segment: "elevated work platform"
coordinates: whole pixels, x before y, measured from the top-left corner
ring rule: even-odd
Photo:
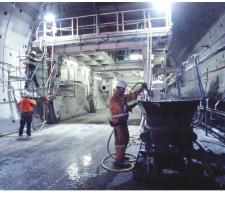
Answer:
[[[36,39],[33,43],[34,46],[40,46],[44,45],[49,46],[53,45],[56,46],[74,44],[82,44],[82,48],[78,50],[97,49],[104,49],[109,48],[107,45],[110,41],[110,48],[113,46],[113,48],[122,48],[125,46],[132,47],[134,44],[126,42],[133,39],[136,45],[142,45],[138,43],[142,43],[141,39],[145,38],[150,35],[153,37],[163,37],[168,36],[171,26],[171,14],[169,10],[163,13],[159,14],[153,9],[143,9],[141,10],[137,10],[125,11],[106,13],[75,17],[70,18],[58,19],[52,22],[44,22],[40,23],[38,28],[36,32]],[[98,44],[101,46],[88,46],[88,44]],[[124,43],[120,41],[127,41]],[[113,42],[116,45],[112,45]]]

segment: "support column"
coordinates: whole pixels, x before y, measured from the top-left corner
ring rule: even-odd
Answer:
[[[147,37],[147,41],[146,39],[147,44],[146,47],[142,48],[142,53],[144,65],[144,80],[147,84],[148,88],[151,89],[152,79],[152,65],[151,61],[152,49],[152,38],[150,34],[148,32]]]
[[[94,99],[94,82],[95,84],[94,77],[94,73],[91,69],[90,73],[90,77],[89,81],[90,81],[89,93],[88,100],[89,98],[90,111],[91,113],[95,113],[96,112],[94,104],[95,104]]]
[[[152,80],[152,64],[151,59],[152,55],[151,57],[152,53],[152,40],[151,33],[149,32],[147,32],[147,53],[146,51],[147,55],[147,65],[148,71],[147,69],[148,74],[147,83],[148,88],[151,90]]]

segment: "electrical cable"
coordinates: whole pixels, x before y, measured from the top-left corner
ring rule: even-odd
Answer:
[[[202,123],[203,122],[205,113],[203,111],[203,114],[200,110],[200,114],[199,112],[196,118],[196,120],[195,118],[191,124],[191,127],[194,128],[200,126]]]
[[[197,55],[194,55],[194,64],[196,68],[196,71],[198,80],[198,84],[202,99],[204,108],[204,112],[205,124],[205,134],[207,137],[207,118],[206,103],[206,92],[204,90],[201,79],[200,74],[198,68],[198,66]]]

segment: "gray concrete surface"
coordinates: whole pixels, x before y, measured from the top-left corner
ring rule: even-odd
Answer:
[[[102,110],[97,110],[97,112],[95,113],[91,113],[80,115],[68,120],[64,120],[63,123],[84,123],[91,124],[89,123],[96,124],[109,124],[108,121],[109,113],[108,109],[100,109]],[[139,125],[141,121],[140,118],[141,118],[141,114],[139,109],[137,108],[139,107],[135,107],[132,113],[129,113],[129,117],[128,124],[131,125]]]
[[[108,124],[90,124],[89,122],[98,116],[103,122],[105,120],[99,116],[104,116],[105,110],[95,114],[91,119],[90,114],[69,120],[56,125],[48,125],[43,129],[39,131],[33,131],[31,139],[25,136],[21,139],[18,139],[17,135],[11,135],[0,138],[1,147],[0,158],[0,189],[19,190],[61,190],[92,189],[131,189],[136,187],[130,185],[132,181],[132,172],[120,174],[109,172],[101,167],[101,160],[107,155],[106,144],[112,129]],[[131,135],[137,133],[137,126],[129,126]],[[137,153],[138,145],[131,148],[132,151]],[[88,119],[85,125],[85,120],[81,121],[81,117]],[[128,181],[130,183],[120,187],[120,185]],[[110,145],[113,147],[113,140]],[[71,123],[75,121],[78,123]]]
[[[150,187],[145,183],[133,179],[133,172],[121,173],[115,173],[107,171],[101,167],[101,161],[107,154],[107,142],[112,129],[108,124],[105,117],[107,110],[101,110],[94,114],[90,113],[86,115],[82,115],[72,119],[64,121],[55,125],[47,125],[44,129],[33,131],[31,138],[24,137],[19,139],[16,134],[5,136],[0,138],[0,144],[1,148],[0,155],[0,189],[3,190],[130,190],[157,189],[158,186],[154,188]],[[194,130],[198,135],[198,139],[204,146],[212,151],[207,154],[207,157],[218,160],[223,166],[224,162],[224,144],[211,136],[206,136],[203,130],[198,128]],[[127,153],[137,154],[139,147],[139,143],[136,143],[128,149]],[[129,125],[130,136],[137,135],[138,131],[138,125]],[[138,122],[137,113],[130,117],[131,123]],[[224,176],[217,177],[217,182],[224,184]],[[113,138],[110,144],[110,150],[113,151]]]

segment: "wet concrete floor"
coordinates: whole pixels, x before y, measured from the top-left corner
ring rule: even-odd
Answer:
[[[0,138],[1,147],[0,156],[0,189],[8,189],[13,190],[17,189],[30,190],[65,190],[88,189],[122,189],[117,186],[132,179],[132,172],[121,174],[109,172],[101,167],[101,161],[107,154],[106,146],[110,134],[112,130],[108,124],[104,124],[105,116],[106,111],[101,111],[95,114],[82,115],[76,118],[70,120],[66,120],[56,125],[48,125],[40,131],[37,130],[32,132],[32,137],[28,139],[25,135],[20,139],[16,134],[5,136]],[[135,134],[139,126],[129,126],[130,134]],[[133,147],[135,153],[138,149],[138,145]],[[113,151],[113,140],[110,147]]]
[[[48,125],[41,130],[32,131],[32,137],[28,138],[24,135],[22,139],[18,139],[17,134],[5,136],[0,138],[0,144],[1,148],[0,155],[0,189],[7,190],[126,190],[151,189],[143,183],[134,180],[132,172],[122,173],[109,172],[101,167],[101,161],[107,154],[106,148],[108,139],[112,129],[108,124],[106,118],[106,110],[102,110],[94,114],[90,113],[86,115],[82,115],[72,119],[63,121],[55,125]],[[130,116],[130,124],[129,128],[131,136],[138,134],[138,125],[140,121],[138,113]],[[139,147],[139,143],[135,143],[132,147],[128,148],[128,153],[137,154]],[[203,137],[205,133],[200,133],[202,135],[202,142],[208,142],[207,138]],[[110,149],[113,150],[113,139],[110,144]],[[219,147],[217,151],[222,151]]]

